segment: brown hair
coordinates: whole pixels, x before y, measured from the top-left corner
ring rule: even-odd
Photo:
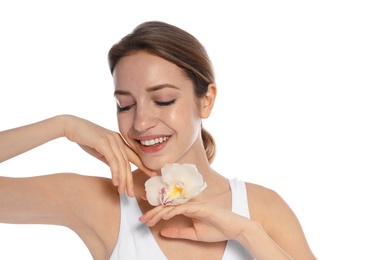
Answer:
[[[194,84],[194,91],[197,98],[201,98],[207,93],[208,85],[215,82],[213,67],[206,51],[203,45],[193,36],[187,32],[175,26],[163,22],[155,21],[151,21],[140,24],[132,32],[121,39],[120,41],[113,45],[108,54],[109,67],[112,73],[118,61],[123,57],[139,51],[146,51],[160,57],[173,63],[184,70],[187,75]],[[216,149],[215,141],[209,132],[202,127],[201,134],[207,157],[210,163],[214,160]]]

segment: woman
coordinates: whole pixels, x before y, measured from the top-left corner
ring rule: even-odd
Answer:
[[[0,177],[0,223],[40,223],[66,226],[75,231],[88,247],[94,259],[302,259],[316,259],[308,245],[300,224],[291,209],[276,192],[261,186],[236,180],[227,180],[210,166],[215,154],[214,140],[202,126],[202,119],[209,117],[216,97],[216,88],[213,70],[205,49],[193,36],[174,26],[160,22],[147,22],[138,26],[134,31],[112,47],[109,53],[109,64],[114,80],[120,135],[80,118],[69,115],[58,116],[30,125],[6,131],[0,133],[0,162],[10,158],[56,138],[65,137],[78,144],[86,151],[109,165],[112,173],[112,184],[108,178],[95,177],[66,173],[35,177],[14,179],[5,177]],[[161,174],[162,166],[174,163],[195,165],[208,185],[197,197],[181,205],[153,206],[146,200],[145,183],[150,177]],[[131,173],[129,162],[133,163],[139,168]]]

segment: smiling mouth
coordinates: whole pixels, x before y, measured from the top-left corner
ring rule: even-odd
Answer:
[[[140,140],[140,143],[144,146],[151,146],[155,145],[160,144],[168,140],[170,136],[164,136],[166,137],[162,137],[149,140]]]

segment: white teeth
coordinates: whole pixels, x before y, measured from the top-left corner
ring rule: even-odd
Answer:
[[[169,138],[167,135],[166,137],[162,137],[154,139],[148,140],[140,140],[140,143],[145,146],[151,146],[156,144],[161,143],[169,139]]]

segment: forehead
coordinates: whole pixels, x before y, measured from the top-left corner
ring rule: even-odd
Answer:
[[[183,70],[176,65],[158,56],[145,52],[139,52],[124,57],[119,60],[114,70],[113,75],[115,86],[117,88],[135,85],[147,87],[162,84],[181,84],[190,80],[185,74]]]

